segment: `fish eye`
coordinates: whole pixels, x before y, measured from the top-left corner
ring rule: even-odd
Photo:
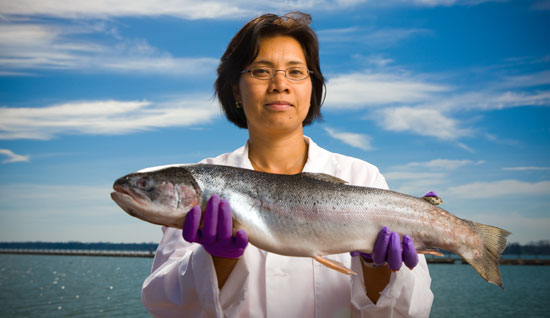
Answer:
[[[144,177],[137,180],[137,182],[136,182],[138,187],[146,191],[150,191],[154,186],[154,182],[148,178]]]

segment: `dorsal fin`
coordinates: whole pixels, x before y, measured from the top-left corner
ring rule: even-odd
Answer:
[[[431,191],[427,193],[422,197],[422,198],[426,200],[428,202],[434,205],[439,205],[443,203],[443,200],[439,197],[435,191]]]
[[[336,177],[324,173],[320,173],[303,172],[301,175],[314,179],[326,182],[334,183],[339,184],[347,184],[348,182]]]

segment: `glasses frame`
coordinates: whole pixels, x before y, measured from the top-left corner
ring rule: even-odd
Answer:
[[[259,67],[251,67],[253,68],[242,70],[240,74],[249,73],[252,78],[260,80],[273,80],[278,72],[283,72],[286,79],[290,81],[297,82],[302,81],[310,77],[314,72],[306,68],[304,68],[308,71],[306,72],[307,76],[301,79],[293,79],[288,77],[287,75],[287,71],[294,68],[301,68],[299,67],[294,66],[288,67],[289,68],[283,70],[270,67],[261,67],[257,66]],[[270,69],[273,71],[273,75],[269,78],[263,78],[255,77],[252,73],[253,69],[259,69],[257,68]]]

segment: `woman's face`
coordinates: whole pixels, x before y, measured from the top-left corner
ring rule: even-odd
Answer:
[[[235,92],[235,100],[242,104],[246,116],[249,132],[258,132],[272,134],[288,133],[298,130],[302,131],[302,123],[307,115],[309,110],[312,91],[311,77],[298,81],[293,81],[286,78],[284,72],[276,72],[275,78],[267,80],[254,78],[248,73],[243,73],[240,78],[238,88]],[[292,37],[286,36],[260,38],[258,56],[246,69],[259,66],[273,68],[277,70],[285,70],[290,67],[299,66],[307,69],[307,63],[300,43]]]

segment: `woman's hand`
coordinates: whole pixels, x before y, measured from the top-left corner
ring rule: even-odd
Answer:
[[[399,233],[391,232],[386,226],[379,231],[372,254],[352,252],[352,256],[361,255],[367,263],[373,263],[379,265],[387,264],[392,271],[398,271],[404,263],[408,268],[412,269],[418,264],[418,256],[412,240],[409,236],[405,235],[403,236],[402,245],[400,240]]]
[[[231,210],[228,200],[222,199],[221,201],[218,195],[213,195],[209,200],[203,216],[203,228],[199,229],[201,218],[201,210],[199,206],[194,206],[187,214],[183,227],[182,233],[185,240],[189,242],[195,242],[201,244],[207,252],[213,256],[224,258],[239,258],[243,254],[248,242],[248,238],[246,232],[242,229],[237,231],[233,238],[233,226]]]

